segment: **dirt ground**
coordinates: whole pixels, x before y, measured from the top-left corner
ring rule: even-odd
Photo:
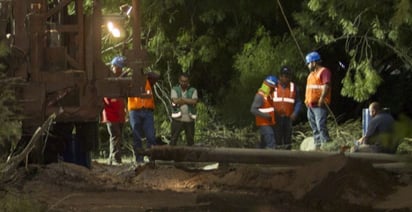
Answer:
[[[305,166],[284,167],[272,165],[221,164],[211,163],[175,163],[168,161],[158,161],[138,167],[126,163],[120,166],[111,166],[93,161],[91,169],[69,163],[56,163],[43,166],[30,166],[29,172],[23,167],[19,169],[17,180],[8,185],[7,191],[26,195],[43,205],[49,211],[204,211],[412,211],[412,171],[395,172],[373,167],[370,163],[341,155],[336,155]],[[213,170],[201,170],[205,165],[213,166]]]

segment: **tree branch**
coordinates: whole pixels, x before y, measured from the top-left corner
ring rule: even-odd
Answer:
[[[53,114],[49,116],[47,120],[36,130],[29,142],[26,146],[21,153],[13,157],[9,158],[3,167],[1,168],[0,173],[0,183],[6,182],[12,179],[15,174],[17,167],[21,162],[27,158],[29,154],[37,145],[42,145],[38,142],[42,140],[40,138],[46,130],[48,130],[50,125],[54,120],[56,118],[56,114],[54,112]],[[27,167],[27,162],[26,165]]]

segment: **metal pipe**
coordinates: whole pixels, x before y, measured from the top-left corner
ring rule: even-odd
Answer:
[[[333,156],[342,155],[347,157],[381,163],[396,162],[408,160],[412,161],[411,156],[403,156],[378,153],[344,153],[346,154],[335,152],[308,152],[283,150],[261,149],[237,148],[219,148],[197,147],[181,147],[161,146],[157,146],[145,151],[145,154],[149,156],[152,160],[167,160],[193,162],[216,162],[239,163],[266,164],[298,165],[301,165],[322,160],[323,159]]]

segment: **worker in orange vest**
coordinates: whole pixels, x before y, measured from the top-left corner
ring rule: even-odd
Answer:
[[[128,103],[129,119],[132,130],[133,140],[133,147],[135,154],[135,158],[137,163],[144,163],[143,157],[141,153],[143,149],[142,142],[142,138],[146,137],[147,143],[147,149],[155,145],[156,145],[156,141],[154,123],[154,114],[155,104],[153,92],[153,87],[156,82],[159,78],[159,74],[155,72],[148,72],[145,87],[145,92],[141,96],[133,97],[128,97]]]
[[[307,107],[307,116],[308,120],[313,132],[314,139],[315,145],[317,150],[320,150],[321,146],[327,142],[331,140],[329,136],[327,125],[328,108],[331,101],[331,73],[329,69],[325,67],[321,64],[321,58],[318,52],[310,52],[305,58],[307,66],[311,73],[308,75],[306,88],[305,99],[305,104]]]
[[[275,139],[275,135],[273,127],[276,123],[275,116],[275,111],[273,106],[273,102],[272,98],[273,92],[278,81],[275,76],[268,76],[263,82],[261,86],[256,93],[252,104],[250,109],[251,113],[255,115],[256,126],[260,127],[259,128],[261,138],[260,147],[263,148],[275,148],[276,143]]]
[[[291,81],[292,75],[292,71],[288,66],[283,66],[280,70],[279,78],[279,82],[274,90],[273,99],[275,111],[276,119],[276,125],[274,125],[276,140],[277,148],[291,149],[292,139],[292,123],[297,117],[302,105],[302,101],[299,97],[298,89],[295,83]]]

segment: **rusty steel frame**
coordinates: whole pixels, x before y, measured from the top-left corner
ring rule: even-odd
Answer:
[[[124,50],[127,58],[127,66],[132,69],[132,76],[121,79],[115,79],[111,76],[110,68],[101,59],[102,11],[102,0],[93,0],[92,15],[86,14],[83,7],[84,0],[65,0],[57,1],[51,6],[47,0],[11,0],[12,10],[12,48],[24,57],[23,63],[18,63],[11,69],[13,77],[21,78],[24,83],[19,83],[16,88],[24,117],[23,123],[26,133],[31,133],[51,114],[56,113],[60,114],[55,120],[59,122],[77,122],[98,121],[102,106],[101,98],[105,96],[114,97],[138,96],[142,93],[146,79],[142,70],[147,64],[147,53],[141,46],[140,11],[140,0],[131,0],[134,9],[131,14],[133,37],[133,48]],[[54,25],[61,38],[61,46],[48,46],[47,39],[51,37],[49,27],[50,23]],[[69,15],[67,9],[70,4],[75,6],[75,13]]]

